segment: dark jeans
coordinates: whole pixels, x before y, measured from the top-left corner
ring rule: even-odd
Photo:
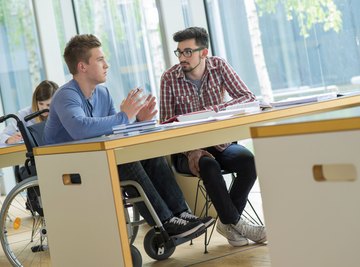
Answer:
[[[188,209],[188,207],[185,201],[182,193],[176,181],[173,173],[165,158],[160,156],[159,158],[155,158],[131,163],[118,165],[118,171],[120,180],[135,180],[141,185],[160,220],[163,222],[174,216],[174,214],[178,214]],[[149,225],[156,225],[150,213],[143,202],[140,202],[137,206],[141,214]],[[129,188],[125,190],[130,197],[138,196],[137,190],[133,188]]]
[[[255,167],[254,156],[249,150],[242,146],[237,144],[231,144],[228,148],[221,152],[220,152],[213,147],[205,148],[216,158],[202,157],[199,162],[200,171],[200,175],[209,196],[217,212],[222,223],[226,224],[235,223],[237,222],[246,205],[248,195],[255,181],[257,176]],[[177,170],[182,173],[190,173],[187,157],[183,154],[176,154],[173,158]],[[220,170],[223,170],[236,173],[236,177],[230,190],[228,192],[225,181]]]

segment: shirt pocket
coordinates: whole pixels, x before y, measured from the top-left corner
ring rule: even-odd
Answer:
[[[198,106],[198,100],[195,96],[187,95],[183,95],[179,96],[176,96],[175,100],[177,112],[178,110],[180,113],[181,114],[191,112],[198,109],[196,109]]]

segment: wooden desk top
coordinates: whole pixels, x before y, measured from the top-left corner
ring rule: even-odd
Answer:
[[[0,155],[6,155],[10,153],[21,152],[23,152],[25,155],[26,149],[24,144],[19,144],[17,145],[0,145]]]
[[[251,134],[252,138],[260,138],[282,136],[305,134],[321,133],[330,132],[343,131],[360,130],[360,107],[352,107],[349,108],[321,113],[313,115],[309,115],[290,119],[286,119],[264,125],[251,127]]]
[[[18,145],[0,145],[0,168],[12,166],[20,164],[22,164],[25,162],[25,158],[26,150],[25,145],[21,144],[16,144]]]
[[[360,95],[355,95],[326,101],[282,108],[242,115],[242,116],[188,126],[163,130],[129,137],[120,137],[115,135],[99,137],[85,140],[35,148],[33,153],[37,156],[64,153],[99,151],[118,149],[149,143],[168,144],[166,141],[170,141],[176,138],[178,142],[182,142],[182,147],[169,153],[177,153],[192,148],[186,146],[186,142],[196,137],[204,137],[197,140],[199,147],[205,147],[211,145],[238,140],[239,132],[244,132],[242,138],[250,138],[249,127],[259,123],[276,120],[288,117],[321,112],[351,107],[360,105]]]

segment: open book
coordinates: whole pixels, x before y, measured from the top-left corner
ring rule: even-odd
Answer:
[[[213,110],[203,110],[197,111],[175,116],[161,123],[164,124],[175,122],[181,122],[194,121],[210,119],[214,119],[218,118],[218,119],[226,117],[236,116],[260,110],[260,106],[258,100],[253,102],[237,104],[226,107],[226,109],[216,112]]]
[[[175,122],[182,122],[196,120],[201,120],[206,119],[213,116],[216,112],[212,110],[199,110],[201,111],[192,112],[180,115],[177,115],[161,123],[164,124]]]

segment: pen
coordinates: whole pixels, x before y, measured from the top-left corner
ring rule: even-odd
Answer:
[[[138,87],[132,92],[131,96],[135,96],[140,90],[140,88]]]

